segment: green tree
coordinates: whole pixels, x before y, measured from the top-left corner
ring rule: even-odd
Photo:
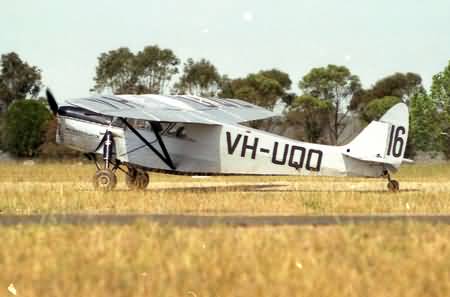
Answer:
[[[436,104],[438,109],[441,113],[440,114],[440,124],[441,130],[445,132],[447,136],[442,138],[442,148],[447,157],[450,158],[450,60],[447,66],[440,72],[433,76],[431,90],[431,97]]]
[[[371,87],[367,89],[361,89],[353,94],[350,104],[349,109],[356,112],[366,123],[379,119],[388,109],[397,103],[402,101],[408,104],[417,93],[424,91],[420,75],[410,72],[405,73],[395,73],[379,80]],[[410,134],[406,149],[406,155],[411,158],[414,154],[416,149],[414,144],[413,129],[410,129]]]
[[[163,93],[174,75],[178,73],[178,66],[180,62],[171,49],[161,49],[156,45],[154,46],[147,46],[134,57],[134,66],[137,77],[138,93],[151,93],[158,94]]]
[[[233,98],[234,94],[233,87],[235,87],[235,84],[233,79],[229,78],[229,76],[225,74],[221,76],[219,84],[219,88],[220,90],[218,96],[224,98]]]
[[[296,94],[289,92],[292,82],[288,74],[277,69],[272,69],[270,70],[262,70],[256,73],[253,73],[244,78],[231,79],[227,76],[223,76],[220,81],[220,97],[229,98],[239,98],[272,109],[280,98],[289,105],[290,105],[295,98]]]
[[[96,76],[94,79],[96,83],[94,89],[97,91],[103,91],[104,89],[108,89],[115,94],[119,94],[134,93],[135,91],[137,79],[134,67],[134,54],[126,47],[121,47],[121,48],[104,53],[101,54],[98,59],[98,65],[96,68]]]
[[[443,111],[448,120],[450,120],[450,60],[447,67],[442,71],[433,76],[431,90],[431,97],[437,102],[439,109]]]
[[[196,62],[190,57],[184,65],[183,73],[179,80],[179,82],[175,85],[175,89],[180,93],[187,93],[196,95],[201,96],[214,96],[217,94],[221,81],[221,77],[218,72],[216,68],[212,63],[205,59],[201,59],[200,61]]]
[[[288,106],[292,104],[293,100],[298,96],[294,93],[289,91],[291,88],[292,82],[290,78],[288,73],[279,70],[274,68],[275,69],[268,70],[264,70],[257,73],[260,74],[266,77],[274,80],[278,82],[282,88],[283,90],[283,94],[281,98]]]
[[[21,60],[17,53],[11,52],[12,53],[5,54],[1,56],[0,73],[0,101],[1,101],[8,105],[14,100],[20,100],[29,97],[35,98],[39,94],[41,86],[41,71],[35,66],[31,66],[27,63]]]
[[[267,70],[263,70],[257,73],[271,79],[277,81],[284,90],[287,91],[291,88],[292,82],[290,78],[288,73],[279,70],[274,68],[275,69]]]
[[[298,97],[293,100],[292,104],[288,109],[286,117],[289,123],[303,128],[304,141],[317,143],[322,135],[322,134],[327,121],[329,112],[332,108],[331,102],[327,100],[321,100],[315,97],[308,95],[304,95]]]
[[[414,144],[416,150],[427,151],[440,151],[440,138],[441,130],[439,120],[438,122],[439,116],[436,103],[431,96],[428,96],[424,90],[412,96],[410,103],[410,136],[409,136]]]
[[[254,104],[272,109],[279,98],[284,94],[283,90],[281,86],[276,80],[272,79],[260,74],[249,74],[243,81],[243,85],[239,88],[235,90],[236,98],[244,99]]]
[[[179,60],[170,49],[162,49],[157,46],[148,46],[136,54],[132,53],[128,48],[124,47],[104,53],[99,56],[96,71],[94,90],[101,91],[108,89],[115,94],[128,94],[157,93],[163,93],[167,88],[172,76],[178,73],[178,68]]]
[[[249,74],[248,77],[231,80],[225,77],[226,80],[222,80],[221,87],[222,91],[219,96],[227,98],[236,98],[245,100],[251,103],[271,109],[273,108],[278,99],[280,99],[285,93],[279,82],[261,74]]]
[[[13,103],[8,110],[6,116],[5,134],[6,140],[6,147],[8,151],[18,156],[25,157],[33,157],[38,154],[38,150],[44,139],[48,124],[52,117],[52,115],[43,103],[36,100],[20,100]]]
[[[361,119],[365,121],[367,124],[374,120],[377,120],[386,112],[393,106],[398,103],[401,102],[401,99],[397,97],[393,96],[385,96],[385,97],[373,100],[368,103],[365,109],[361,111]]]
[[[350,104],[350,109],[359,111],[364,110],[369,103],[374,100],[386,97],[395,97],[399,98],[404,102],[408,103],[411,97],[422,90],[422,79],[418,74],[407,72],[409,73],[395,73],[379,80],[369,89],[361,89],[353,94]]]
[[[330,141],[335,144],[338,143],[340,137],[346,125],[346,120],[348,112],[348,103],[353,94],[361,89],[361,85],[358,76],[351,74],[350,70],[344,66],[329,65],[326,67],[314,68],[308,73],[307,73],[299,83],[299,87],[303,91],[304,95],[309,95],[317,98],[321,100],[330,101],[332,108],[329,112],[328,128]]]

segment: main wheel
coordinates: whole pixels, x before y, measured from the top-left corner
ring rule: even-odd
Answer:
[[[131,189],[135,189],[135,185],[136,177],[138,172],[135,168],[131,167],[128,167],[128,172],[126,175],[126,182],[127,186]]]
[[[399,190],[399,182],[396,180],[390,180],[387,185],[388,189],[392,192],[398,192]]]
[[[135,183],[137,189],[141,190],[145,189],[148,185],[150,180],[149,177],[148,173],[144,172],[138,172]]]
[[[101,169],[103,170],[98,170],[94,176],[94,187],[101,190],[108,191],[114,189],[117,183],[117,178],[114,172],[113,172],[109,169]]]
[[[132,169],[127,176],[126,179],[127,186],[131,189],[136,189],[141,190],[145,189],[148,185],[150,180],[149,179],[149,175],[145,172],[134,169]]]

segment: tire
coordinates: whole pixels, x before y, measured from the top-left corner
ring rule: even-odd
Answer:
[[[128,172],[126,175],[126,183],[129,189],[134,189],[136,188],[135,184],[137,173],[138,173],[136,169],[132,167],[128,167]]]
[[[398,192],[399,190],[399,182],[396,180],[392,180],[388,182],[387,186],[389,190],[389,191],[394,192]]]
[[[148,173],[144,172],[138,172],[135,182],[136,189],[140,190],[144,190],[148,185],[150,180],[149,177]]]
[[[93,179],[94,184],[94,188],[97,189],[105,191],[109,191],[114,189],[117,184],[117,178],[114,172],[113,172],[109,169],[103,169],[98,171],[97,171],[95,175],[94,176],[94,181]]]
[[[150,180],[149,176],[146,172],[140,171],[137,170],[133,168],[134,169],[130,169],[129,174],[127,174],[126,179],[126,183],[129,188],[129,189],[136,190],[141,190],[145,189],[148,185]]]

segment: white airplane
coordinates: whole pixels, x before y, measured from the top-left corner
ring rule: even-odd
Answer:
[[[116,186],[117,180],[115,172],[119,169],[125,173],[127,185],[132,189],[144,189],[149,183],[149,170],[171,174],[202,175],[295,175],[387,177],[389,191],[399,191],[399,182],[390,178],[390,173],[397,171],[404,159],[409,127],[408,106],[403,103],[399,103],[386,112],[380,120],[371,122],[359,135],[346,145],[334,146],[301,142],[245,126],[240,123],[274,117],[275,113],[244,101],[233,99],[205,98],[193,96],[131,95],[109,96],[96,96],[66,101],[64,105],[59,106],[51,92],[47,90],[48,102],[58,121],[57,142],[84,153],[95,162],[97,169],[94,178],[94,187],[109,191]],[[97,160],[96,155],[102,155],[101,165]]]

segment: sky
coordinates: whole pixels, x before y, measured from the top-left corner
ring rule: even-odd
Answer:
[[[398,72],[415,72],[421,75],[428,89],[433,75],[444,69],[450,59],[450,0],[442,0],[221,0],[75,0],[0,0],[0,55],[13,51],[29,64],[38,66],[42,71],[43,81],[59,98],[71,98],[87,96],[93,85],[98,56],[102,53],[125,46],[136,52],[148,45],[158,45],[163,48],[171,48],[183,62],[190,57],[195,59],[206,58],[216,66],[221,74],[226,74],[233,78],[240,77],[259,70],[276,68],[289,73],[293,82],[293,91],[298,92],[298,81],[312,68],[334,64],[347,66],[353,74],[358,75],[365,87],[369,87],[382,77]]]

